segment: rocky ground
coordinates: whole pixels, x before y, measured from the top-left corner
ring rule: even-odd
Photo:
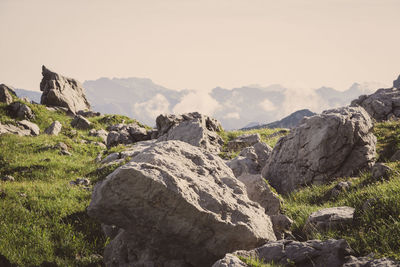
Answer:
[[[330,110],[302,120],[299,126],[289,131],[284,129],[225,132],[217,120],[195,112],[178,115],[160,114],[153,129],[125,116],[104,115],[91,111],[80,84],[76,80],[64,77],[44,67],[41,88],[44,93],[40,104],[17,98],[11,87],[0,84],[0,266],[268,266],[400,266],[400,122],[398,116],[400,94],[398,88],[382,89],[370,96],[362,96],[349,107]]]

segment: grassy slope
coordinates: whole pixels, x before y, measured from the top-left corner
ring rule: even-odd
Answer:
[[[99,223],[88,217],[85,210],[90,201],[91,192],[81,187],[69,186],[69,181],[74,180],[79,177],[86,177],[94,181],[109,173],[113,169],[106,170],[104,174],[96,172],[98,165],[93,161],[101,150],[98,146],[89,143],[85,144],[81,140],[92,141],[101,141],[96,137],[88,136],[88,131],[74,130],[70,127],[71,118],[60,112],[50,112],[44,106],[28,104],[37,116],[34,122],[38,124],[42,133],[55,119],[63,123],[63,130],[59,136],[52,136],[42,135],[35,137],[21,137],[13,135],[0,135],[0,176],[11,175],[16,178],[15,182],[0,182],[0,253],[12,262],[21,266],[31,266],[40,265],[44,262],[52,263],[61,266],[94,266],[101,265],[101,259],[97,255],[102,253],[107,240],[102,235]],[[123,116],[103,116],[91,119],[94,128],[104,128],[109,125],[123,121],[134,122],[128,118]],[[52,148],[59,142],[65,142],[73,156],[60,155],[58,149]],[[4,104],[0,104],[0,123],[15,123],[12,119],[7,116]]]

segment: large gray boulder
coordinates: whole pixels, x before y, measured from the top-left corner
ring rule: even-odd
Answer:
[[[17,101],[10,104],[6,107],[7,110],[9,115],[14,118],[19,119],[24,119],[31,120],[35,118],[35,116],[33,112],[29,106],[23,103]]]
[[[82,86],[77,80],[65,77],[54,72],[48,69],[44,66],[42,66],[42,73],[43,77],[40,85],[40,89],[43,93],[41,97],[41,104],[49,106],[58,106],[67,108],[74,114],[81,110],[86,110],[90,109],[90,105],[85,95],[84,90]]]
[[[280,139],[274,148],[262,172],[263,177],[267,179],[272,186],[280,193],[288,193],[304,185],[327,183],[338,177],[350,176],[356,174],[361,170],[372,166],[375,160],[376,142],[376,138],[372,132],[373,123],[370,117],[366,111],[360,107],[347,107],[324,111],[322,114],[304,119],[301,125],[296,128],[288,135]]]
[[[105,250],[104,259],[107,266],[209,266],[227,253],[239,249],[249,249],[275,239],[270,218],[259,205],[248,198],[245,187],[240,181],[235,178],[232,172],[218,156],[181,141],[157,142],[132,157],[132,161],[118,168],[105,179],[95,186],[88,210],[89,215],[108,225],[114,225],[121,229]]]
[[[223,144],[222,138],[216,133],[222,129],[222,127],[218,121],[210,117],[195,112],[179,115],[159,115],[156,120],[159,141],[178,140],[186,142],[194,146],[200,147],[206,150],[217,154]]]
[[[289,240],[282,240],[269,242],[258,248],[248,251],[243,251],[243,250],[234,252],[233,255],[262,260],[263,262],[268,263],[272,262],[277,265],[287,266],[306,267],[312,266],[315,267],[341,267],[345,261],[345,259],[352,251],[347,242],[343,239],[338,240],[330,239],[325,241],[317,240],[311,240],[304,242]]]
[[[305,232],[310,233],[315,231],[322,232],[330,230],[334,230],[348,225],[353,222],[354,213],[355,209],[351,207],[343,206],[344,207],[339,207],[325,208],[312,213],[306,221],[304,228]]]
[[[0,102],[3,103],[9,104],[13,102],[13,95],[16,96],[16,95],[13,89],[10,87],[4,84],[0,84]]]
[[[400,88],[389,88],[387,89],[379,89],[374,93],[370,95],[363,95],[356,99],[351,102],[351,106],[360,106],[364,108],[370,115],[373,118],[377,121],[384,121],[390,119],[394,117],[400,118]]]

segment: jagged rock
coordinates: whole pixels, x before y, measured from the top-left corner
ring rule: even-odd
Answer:
[[[62,128],[62,124],[58,121],[54,121],[46,130],[45,128],[45,133],[49,135],[56,135],[56,136],[60,133]]]
[[[277,191],[285,194],[305,185],[326,183],[331,181],[338,177],[350,176],[357,173],[361,170],[372,166],[375,160],[376,138],[372,132],[373,123],[370,117],[362,107],[346,107],[324,111],[321,115],[305,118],[301,125],[296,128],[288,135],[280,139],[274,148],[262,172],[262,174]]]
[[[389,176],[393,171],[394,170],[383,163],[376,163],[371,169],[372,178],[376,179],[374,180],[383,179],[387,179]]]
[[[349,181],[345,181],[347,182],[339,182],[335,187],[330,190],[327,194],[329,198],[336,198],[341,192],[345,192],[346,191],[351,187],[352,183]]]
[[[90,129],[91,125],[91,122],[89,121],[84,117],[80,115],[76,115],[78,116],[75,116],[71,123],[71,126],[78,129],[84,129],[82,130]]]
[[[129,144],[137,142],[149,140],[151,137],[145,128],[140,126],[135,123],[130,124],[119,124],[113,125],[107,128],[110,132],[107,137],[107,146],[109,147],[114,146],[120,144]]]
[[[0,84],[0,102],[4,103],[9,104],[13,102],[13,95],[16,96],[15,92],[8,86],[4,84]]]
[[[243,149],[237,157],[227,162],[227,164],[233,171],[237,178],[243,174],[260,174],[263,167],[265,166],[266,162],[272,151],[272,148],[266,144],[262,142],[257,142],[253,146]]]
[[[186,142],[194,146],[200,147],[211,152],[218,153],[223,143],[222,138],[216,133],[223,128],[218,121],[210,117],[194,112],[181,115],[159,115],[156,120],[157,127],[159,138],[158,136],[158,141],[178,140]]]
[[[0,123],[0,135],[5,134],[16,134],[20,136],[29,136],[31,135],[31,131],[29,129],[25,129],[25,128],[21,126],[17,126],[10,124],[6,124],[4,125]]]
[[[20,102],[14,102],[12,103],[6,107],[7,110],[9,115],[14,118],[21,119],[27,119],[31,120],[35,118],[35,116],[31,109],[25,104]]]
[[[237,249],[250,249],[275,238],[270,219],[258,204],[248,199],[244,185],[234,177],[233,173],[218,156],[180,141],[168,141],[155,143],[134,156],[129,163],[120,167],[95,186],[88,210],[89,215],[108,225],[114,225],[122,229],[105,250],[104,258],[106,266],[138,266],[142,265],[157,266],[181,266],[185,264],[193,266],[209,266],[228,252]]]
[[[393,81],[393,87],[396,88],[400,88],[400,74],[397,79]]]
[[[397,150],[392,156],[390,159],[392,161],[400,161],[400,150]]]
[[[279,214],[281,207],[282,201],[278,195],[273,192],[265,180],[260,175],[256,175],[244,174],[237,178],[246,186],[246,189],[249,199],[256,202],[260,204],[260,206],[264,208],[267,215],[275,215]]]
[[[75,114],[80,110],[90,110],[90,105],[88,101],[85,96],[84,89],[80,83],[74,79],[68,78],[51,71],[44,66],[42,66],[42,73],[43,77],[40,85],[40,89],[43,93],[41,99],[41,104],[49,106],[56,106],[68,108],[68,110]]]
[[[86,111],[84,110],[80,110],[75,114],[80,115],[86,118],[94,117],[99,116],[102,114],[99,112],[95,112],[90,110]]]
[[[347,257],[347,261],[344,263],[342,267],[398,267],[400,266],[400,262],[389,259],[388,258],[374,259],[367,257],[358,257],[351,256]]]
[[[105,144],[107,141],[108,132],[106,130],[102,129],[99,130],[93,129],[89,131],[89,136],[91,136],[100,137]]]
[[[249,266],[242,261],[236,255],[228,253],[225,256],[223,259],[219,260],[212,265],[212,267],[245,267]]]
[[[29,130],[31,135],[36,136],[40,134],[40,128],[36,124],[26,120],[23,120],[16,123],[20,126],[21,126],[27,130]]]
[[[390,88],[388,89],[379,89],[374,93],[370,95],[363,95],[356,99],[351,102],[351,106],[360,106],[364,108],[370,115],[373,118],[377,121],[382,121],[387,120],[393,117],[400,118],[400,89],[396,88]]]
[[[5,181],[11,181],[9,182],[15,181],[15,178],[12,176],[10,175],[6,175],[0,178],[2,179],[0,180]]]
[[[305,224],[304,228],[305,232],[310,233],[314,231],[321,231],[321,232],[329,230],[337,229],[350,224],[353,222],[354,212],[355,208],[344,206],[342,207],[338,207],[328,208],[322,209],[312,213],[308,218]]]
[[[245,134],[238,137],[233,140],[229,141],[227,144],[227,148],[229,151],[233,151],[242,150],[242,149],[253,145],[261,141],[260,135],[257,133],[255,134]]]
[[[285,234],[288,233],[290,234],[290,230],[293,223],[293,220],[291,219],[287,216],[283,214],[277,214],[271,216],[271,220],[273,225],[273,229],[276,237],[278,240],[284,239],[285,238]]]
[[[277,265],[287,266],[306,267],[312,266],[315,267],[337,267],[342,266],[345,261],[345,257],[349,255],[352,251],[347,242],[343,239],[338,240],[330,239],[325,241],[315,240],[310,240],[305,242],[301,242],[290,240],[281,240],[269,242],[258,248],[248,251],[237,251],[233,253],[234,255],[261,260],[266,263],[270,263],[272,262]]]

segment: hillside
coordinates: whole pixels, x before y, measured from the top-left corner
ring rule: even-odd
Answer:
[[[11,175],[16,179],[11,182],[0,182],[1,199],[0,250],[0,254],[14,264],[21,266],[43,266],[45,262],[58,265],[100,266],[104,247],[109,241],[102,233],[99,222],[88,217],[85,211],[90,201],[93,184],[112,171],[116,166],[99,171],[95,159],[101,151],[105,156],[123,147],[118,147],[105,150],[94,142],[102,142],[99,138],[89,136],[89,130],[76,130],[71,128],[70,123],[72,119],[60,111],[49,111],[44,106],[25,103],[37,114],[34,122],[38,124],[42,132],[54,120],[60,121],[64,127],[59,136],[40,135],[35,137],[23,137],[12,135],[2,135],[0,139],[1,146],[0,155],[1,165],[0,176]],[[346,238],[358,256],[374,253],[375,257],[389,256],[400,259],[399,240],[400,206],[394,203],[399,203],[400,183],[398,173],[394,172],[387,180],[373,181],[369,172],[364,172],[360,177],[351,178],[352,187],[335,199],[326,198],[327,193],[339,182],[304,189],[285,197],[284,212],[296,221],[291,228],[296,238],[303,240],[310,238]],[[369,198],[378,200],[369,211],[360,215],[357,223],[339,231],[333,231],[323,234],[304,235],[302,230],[306,218],[314,211],[322,207],[330,207],[338,205],[347,205],[360,208]],[[378,138],[378,153],[380,161],[387,161],[395,148],[400,149],[400,122],[384,122],[376,124],[374,131]],[[118,116],[102,116],[89,119],[96,130],[105,127],[129,118]],[[87,177],[91,182],[90,186],[73,186],[69,183],[80,177]],[[15,121],[6,115],[5,104],[0,104],[0,123]],[[71,156],[61,155],[57,145],[60,141],[66,144]],[[225,143],[246,132],[227,132],[224,136]],[[400,173],[399,161],[387,164]],[[274,132],[270,130],[258,130],[261,134],[266,131],[265,137]],[[350,179],[344,177],[338,181],[346,181]],[[274,145],[275,141],[269,144]]]

